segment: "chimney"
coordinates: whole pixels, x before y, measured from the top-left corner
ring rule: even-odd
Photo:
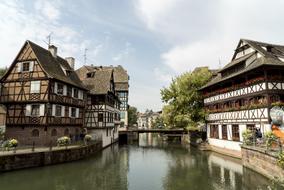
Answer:
[[[66,57],[65,59],[73,70],[75,69],[75,59],[72,57]]]
[[[51,53],[54,58],[58,57],[57,56],[57,47],[53,45],[49,45],[48,49],[50,53]]]

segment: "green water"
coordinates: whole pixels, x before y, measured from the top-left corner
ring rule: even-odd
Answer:
[[[4,173],[0,174],[0,190],[128,190],[205,190],[222,189],[226,190],[261,189],[269,189],[268,186],[273,186],[269,180],[259,174],[247,169],[243,168],[239,160],[222,156],[216,153],[208,152],[207,153],[198,151],[193,148],[185,147],[178,144],[173,144],[169,145],[162,141],[156,135],[148,134],[141,134],[140,139],[139,146],[136,144],[120,146],[116,145],[106,149],[91,158],[80,161],[64,164]],[[281,187],[273,187],[277,190]]]

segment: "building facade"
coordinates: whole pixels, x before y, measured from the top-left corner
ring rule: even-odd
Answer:
[[[118,140],[118,129],[120,125],[120,101],[118,97],[115,92],[115,87],[114,80],[113,69],[105,68],[97,68],[93,70],[89,71],[84,66],[76,71],[80,77],[83,82],[84,86],[89,90],[87,97],[87,102],[85,112],[85,126],[88,133],[92,135],[95,139],[97,138],[102,139],[103,147],[107,146]]]
[[[45,49],[30,41],[26,41],[18,54],[6,73],[1,79],[1,90],[0,103],[4,105],[6,110],[6,138],[16,138],[21,145],[29,145],[34,144],[38,146],[43,145],[47,145],[56,143],[57,138],[63,136],[70,136],[72,140],[77,140],[83,131],[83,120],[86,95],[87,91],[74,71],[74,58],[69,58],[63,59],[57,55],[57,48],[54,46],[49,46],[49,50]]]
[[[162,112],[161,111],[159,112],[153,112],[152,110],[148,110],[144,113],[138,113],[137,124],[138,124],[138,128],[143,129],[149,129],[153,128],[153,124],[156,120],[160,116]]]
[[[119,129],[122,130],[126,129],[128,125],[128,110],[129,104],[128,106],[129,86],[129,76],[127,72],[121,65],[115,66],[101,66],[85,65],[76,71],[79,77],[83,80],[88,74],[89,72],[89,76],[90,74],[98,70],[112,70],[113,72],[113,77],[115,93],[118,96],[121,103],[120,106],[120,125]]]
[[[243,141],[242,132],[247,129],[255,130],[256,126],[263,133],[271,130],[271,126],[270,109],[275,105],[283,104],[284,100],[284,78],[283,74],[284,68],[284,46],[277,45],[249,40],[241,39],[233,55],[232,61],[220,70],[219,69],[218,75],[202,88],[204,99],[204,104],[209,116],[206,118],[207,128],[208,143],[214,147],[233,150],[240,151],[240,145]]]

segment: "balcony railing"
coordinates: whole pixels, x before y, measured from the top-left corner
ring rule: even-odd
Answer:
[[[85,105],[85,101],[81,99],[77,99],[72,97],[60,95],[55,94],[51,94],[50,97],[50,101],[53,102],[61,104],[65,104],[74,105],[82,107],[86,106]]]

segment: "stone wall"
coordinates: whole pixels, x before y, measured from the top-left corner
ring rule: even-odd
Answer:
[[[284,179],[284,170],[280,167],[277,164],[277,154],[273,154],[268,152],[264,149],[263,149],[256,147],[242,146],[241,150],[242,154],[242,162],[244,166],[264,175],[267,177],[272,179],[276,177],[277,178]]]
[[[76,147],[65,149],[56,150],[43,152],[34,152],[22,154],[15,153],[15,154],[6,155],[0,156],[0,172],[28,168],[42,166],[62,163],[79,160],[87,157],[94,154],[102,149],[102,145],[101,141],[96,143],[88,146]]]

